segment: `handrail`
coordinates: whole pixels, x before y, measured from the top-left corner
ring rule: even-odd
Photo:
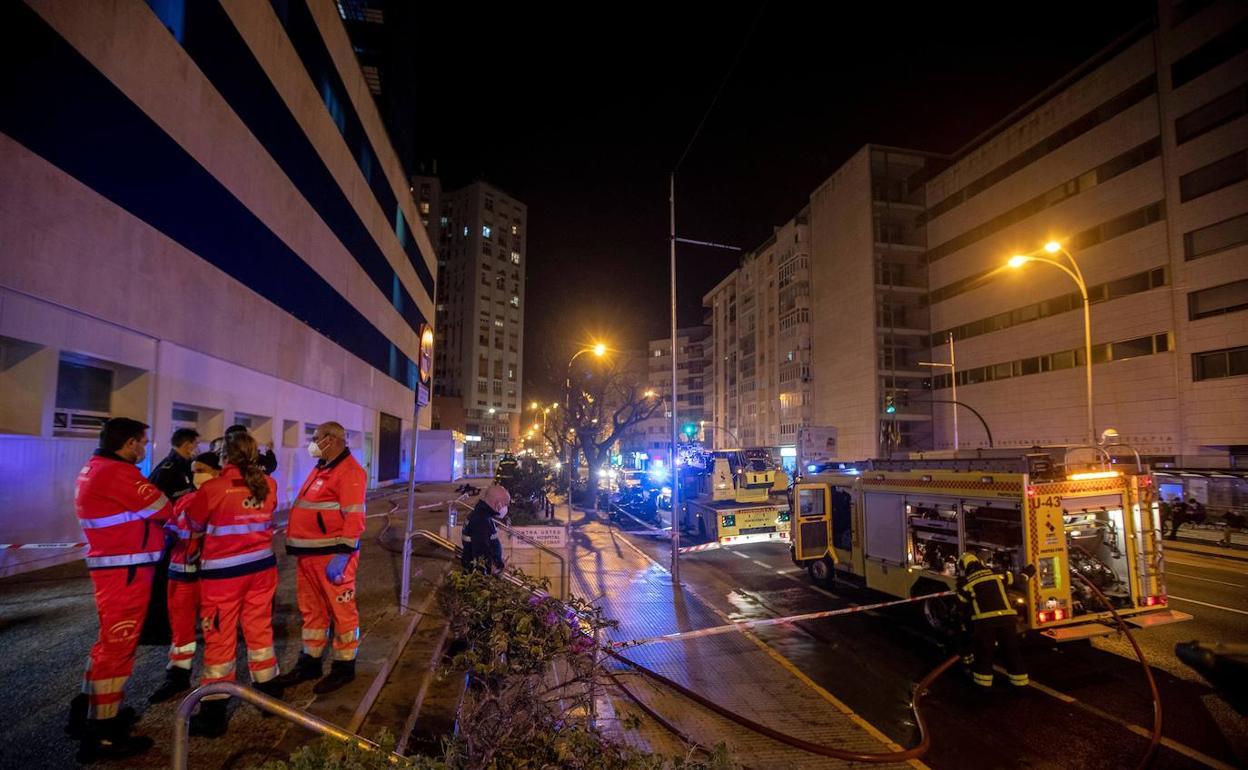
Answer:
[[[570,572],[566,557],[548,546],[525,534],[516,530],[513,526],[505,523],[499,517],[492,517],[493,521],[497,527],[501,528],[513,538],[521,541],[557,560],[559,564],[560,588],[560,599],[566,598],[569,588]],[[465,495],[456,498],[445,502],[448,511],[447,530],[449,536],[451,528],[450,515],[451,507],[458,506],[470,511],[476,508],[464,502]],[[444,503],[437,503],[426,507],[433,508]],[[419,534],[413,531],[413,535]]]
[[[186,696],[178,706],[175,717],[171,765],[174,770],[188,770],[189,720],[196,705],[206,696],[220,694],[236,696],[262,710],[299,725],[318,734],[334,738],[344,743],[353,744],[367,751],[382,751],[378,745],[359,735],[355,734],[277,699],[236,683],[225,681],[201,686]],[[393,765],[407,761],[404,757],[391,753],[388,758]]]

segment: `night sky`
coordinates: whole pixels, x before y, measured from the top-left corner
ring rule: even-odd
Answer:
[[[432,118],[420,121],[414,138],[419,155],[436,160],[447,188],[483,177],[527,203],[529,211],[526,330],[526,394],[533,393],[544,359],[599,335],[617,347],[639,347],[668,331],[667,178],[739,50],[740,61],[677,177],[677,234],[753,248],[802,206],[813,189],[866,142],[951,153],[1154,12],[1151,1],[1042,2],[1036,3],[834,3],[820,16],[799,3],[620,5],[617,16],[583,15],[588,5],[546,9],[523,3],[487,11],[463,3],[428,19],[417,56]],[[735,254],[681,246],[679,253],[680,324],[701,323],[701,296],[736,266]]]

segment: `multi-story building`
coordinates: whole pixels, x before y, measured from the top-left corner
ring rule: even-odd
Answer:
[[[1054,239],[1070,252],[1080,269],[1090,297],[1096,436],[1111,427],[1140,452],[1159,462],[1225,466],[1248,454],[1248,91],[1248,7],[1236,2],[1159,2],[1159,23],[1134,30],[966,147],[927,185],[928,287],[933,351],[952,334],[956,350],[958,398],[983,414],[999,447],[1086,443],[1084,325],[1077,283],[1062,271],[1040,261],[1003,269],[1011,254],[1030,254]],[[952,447],[951,406],[938,405],[933,447]],[[987,438],[976,422],[961,420],[961,446],[985,446]],[[936,376],[936,398],[949,399],[951,374]],[[1067,264],[1060,251],[1038,255]]]
[[[709,418],[705,402],[705,378],[709,369],[708,355],[711,329],[705,326],[682,328],[677,330],[677,386],[678,390],[676,407],[678,426],[697,425],[698,432],[692,437],[699,440]],[[664,405],[653,417],[638,424],[637,430],[644,432],[646,451],[654,458],[667,459],[671,450],[671,395],[672,377],[671,336],[649,341],[647,350],[648,372],[647,376],[648,388],[659,398],[663,399]]]
[[[11,543],[64,543],[82,539],[72,506],[74,476],[94,448],[102,420],[124,415],[150,424],[149,463],[167,453],[174,428],[196,427],[205,444],[236,422],[276,449],[280,499],[289,502],[314,461],[305,449],[317,423],[336,419],[375,483],[404,477],[422,323],[432,318],[436,265],[412,198],[334,5],[326,0],[282,3],[2,4],[0,26],[22,41],[0,79],[5,106],[0,116],[0,358],[0,528]],[[38,550],[39,566],[61,554]],[[12,550],[0,570],[12,567]]]
[[[434,406],[440,428],[458,430],[469,436],[465,460],[480,459],[519,449],[521,413],[524,407],[522,383],[527,211],[526,205],[484,181],[440,195],[440,211],[430,208],[429,219],[440,227],[439,262],[444,266],[437,296],[437,341],[435,345]],[[423,183],[421,178],[415,178],[413,187]]]
[[[809,210],[804,210],[790,221],[775,229],[771,237],[743,257],[740,266],[702,298],[713,334],[706,340],[708,365],[707,392],[708,433],[714,446],[793,447],[799,430],[811,422],[811,316]]]
[[[618,439],[616,451],[620,454],[623,466],[643,468],[650,455],[648,424],[653,420],[638,422],[622,433]],[[624,383],[639,386],[644,390],[651,387],[649,383],[650,351],[646,350],[626,350],[613,352],[611,365],[615,367]]]

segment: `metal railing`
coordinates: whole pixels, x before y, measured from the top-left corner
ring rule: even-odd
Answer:
[[[353,744],[367,751],[382,751],[378,745],[360,736],[277,699],[233,682],[217,682],[199,687],[184,698],[179,705],[175,717],[171,765],[174,770],[188,770],[189,722],[196,705],[206,696],[223,694],[238,697],[262,710],[324,736],[328,736],[347,744]],[[406,761],[404,757],[392,753],[388,756],[392,764]]]

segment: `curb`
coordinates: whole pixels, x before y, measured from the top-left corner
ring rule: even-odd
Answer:
[[[1229,552],[1214,552],[1185,548],[1178,546],[1172,545],[1168,542],[1164,548],[1165,551],[1190,555],[1206,556],[1212,558],[1238,562],[1248,562],[1248,552],[1241,556],[1233,551]]]

